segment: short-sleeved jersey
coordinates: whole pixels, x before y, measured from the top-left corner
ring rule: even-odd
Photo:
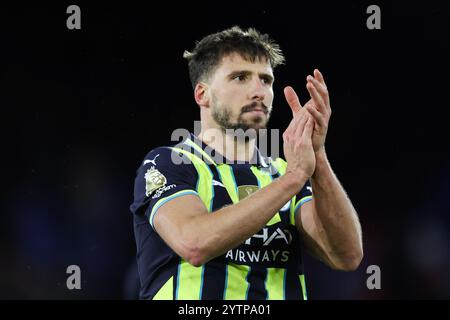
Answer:
[[[228,160],[212,163],[205,161],[206,169],[203,174],[199,169],[180,149],[175,147],[159,147],[149,152],[137,171],[134,192],[134,201],[130,207],[134,217],[134,228],[137,247],[137,260],[141,286],[140,297],[144,299],[306,299],[300,237],[295,225],[295,216],[300,206],[313,198],[309,181],[304,185],[299,194],[286,203],[262,229],[240,245],[213,259],[200,267],[194,267],[175,253],[162,239],[154,229],[153,221],[160,207],[169,201],[188,194],[199,196],[211,214],[223,207],[238,202],[282,175],[284,160],[265,157],[255,148],[255,158],[252,162],[227,164]],[[189,143],[208,151],[214,159],[221,159],[215,151],[192,135],[177,146]],[[209,175],[209,180],[203,179],[203,175]],[[209,195],[205,201],[205,191]],[[228,178],[225,184],[225,173]],[[211,185],[205,186],[206,181]],[[199,155],[195,149],[193,153]]]

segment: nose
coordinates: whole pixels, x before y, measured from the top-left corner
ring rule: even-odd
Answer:
[[[249,95],[250,100],[262,101],[265,99],[267,90],[259,77],[253,81],[252,82],[252,87],[250,93],[250,97]]]

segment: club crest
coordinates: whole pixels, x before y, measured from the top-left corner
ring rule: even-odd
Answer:
[[[149,169],[148,169],[145,175],[146,187],[146,196],[149,196],[153,191],[162,187],[166,185],[167,181],[167,180],[163,174],[153,167]]]
[[[259,189],[258,186],[254,185],[240,185],[242,186],[238,186],[238,195],[239,201],[245,198]]]

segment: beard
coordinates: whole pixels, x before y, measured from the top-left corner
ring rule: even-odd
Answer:
[[[253,102],[241,108],[240,112],[236,120],[233,119],[232,109],[225,105],[218,102],[214,95],[212,98],[212,117],[225,133],[226,129],[236,130],[241,129],[244,131],[251,129],[256,130],[262,129],[266,129],[267,124],[270,117],[270,109],[261,102]],[[258,108],[262,109],[266,116],[260,115],[246,117],[247,113],[255,109]]]

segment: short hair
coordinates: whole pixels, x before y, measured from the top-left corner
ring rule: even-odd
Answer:
[[[277,66],[284,63],[285,59],[279,45],[272,40],[267,34],[263,34],[253,28],[249,28],[245,31],[238,26],[233,27],[213,34],[208,35],[196,43],[194,50],[190,52],[186,50],[182,56],[188,61],[190,79],[194,89],[198,81],[204,81],[208,79],[219,65],[223,57],[233,53],[238,53],[243,59],[253,62],[257,59],[265,58],[270,64],[273,69]]]

